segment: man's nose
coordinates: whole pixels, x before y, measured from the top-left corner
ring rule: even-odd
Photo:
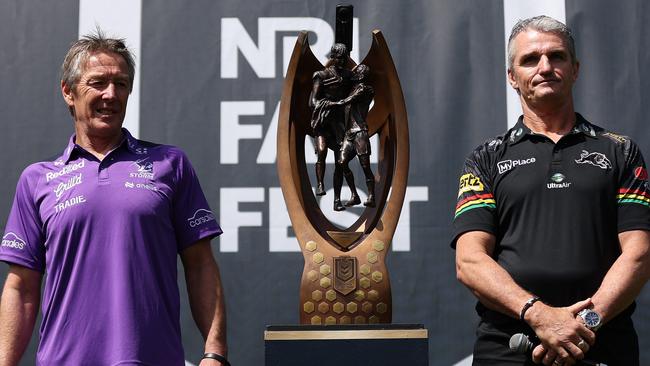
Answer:
[[[551,63],[549,59],[546,55],[542,55],[538,64],[539,73],[546,73],[551,71],[552,67]]]
[[[112,99],[116,97],[116,87],[114,83],[110,81],[104,90],[102,97],[105,99]]]

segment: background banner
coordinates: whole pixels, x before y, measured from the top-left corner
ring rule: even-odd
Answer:
[[[98,23],[110,35],[125,37],[137,54],[137,83],[130,101],[126,127],[142,139],[179,146],[186,151],[195,166],[208,200],[226,233],[212,243],[221,268],[227,302],[230,357],[233,365],[263,365],[263,331],[266,324],[297,324],[302,257],[286,212],[275,168],[277,115],[285,70],[299,30],[309,30],[314,53],[323,61],[334,39],[335,1],[275,0],[198,0],[190,2],[118,1],[102,4],[91,0],[0,1],[0,115],[2,119],[0,161],[4,173],[0,185],[0,226],[5,223],[19,174],[30,163],[59,155],[73,131],[71,118],[61,96],[59,68],[69,44]],[[508,93],[505,70],[505,41],[516,19],[544,13],[565,20],[574,31],[581,68],[575,91],[576,109],[592,122],[633,138],[650,159],[650,128],[646,125],[650,109],[650,3],[643,0],[624,1],[586,0],[536,2],[530,1],[413,0],[405,1],[374,0],[349,2],[355,6],[354,60],[363,59],[370,46],[372,29],[381,29],[389,45],[404,91],[410,125],[411,163],[406,200],[388,261],[394,304],[394,323],[422,323],[429,329],[431,365],[455,365],[471,354],[475,327],[474,297],[455,279],[454,253],[449,244],[459,171],[465,157],[477,144],[505,131],[518,114]],[[191,318],[181,272],[182,323],[187,361],[195,365],[203,351],[202,340]],[[650,291],[646,289],[639,297],[635,320],[641,343],[642,364],[650,364]],[[352,209],[333,217],[331,190],[320,203],[327,215],[341,225],[352,222],[362,209]],[[37,339],[35,335],[22,365],[33,365]],[[328,189],[333,168],[328,166]],[[2,279],[8,266],[0,265]]]

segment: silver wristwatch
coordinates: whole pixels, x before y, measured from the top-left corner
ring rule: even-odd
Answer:
[[[597,331],[602,324],[601,319],[602,321],[600,314],[595,311],[591,309],[585,309],[576,314],[581,317],[586,327],[593,331]]]

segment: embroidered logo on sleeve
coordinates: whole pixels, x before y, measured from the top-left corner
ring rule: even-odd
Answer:
[[[24,249],[26,245],[25,241],[12,232],[9,232],[3,236],[3,240],[2,241],[1,246],[4,247],[21,250],[25,250]]]
[[[462,175],[460,178],[458,197],[460,197],[463,193],[468,192],[481,192],[484,190],[484,186],[480,179],[471,173]]]
[[[213,213],[206,209],[198,209],[193,215],[193,216],[187,219],[189,226],[192,228],[199,226],[211,221],[215,221],[215,217]]]
[[[589,152],[583,149],[579,159],[576,159],[575,162],[579,164],[590,164],[594,166],[598,167],[602,169],[612,169],[612,164],[604,154],[597,152]]]

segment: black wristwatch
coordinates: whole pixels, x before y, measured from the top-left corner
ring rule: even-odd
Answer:
[[[597,331],[602,324],[602,318],[599,313],[591,309],[585,309],[576,314],[581,317],[586,327],[593,331]]]
[[[227,359],[223,356],[219,354],[215,353],[204,353],[202,359],[213,359],[218,361],[222,363],[222,365],[227,366],[231,366]]]

